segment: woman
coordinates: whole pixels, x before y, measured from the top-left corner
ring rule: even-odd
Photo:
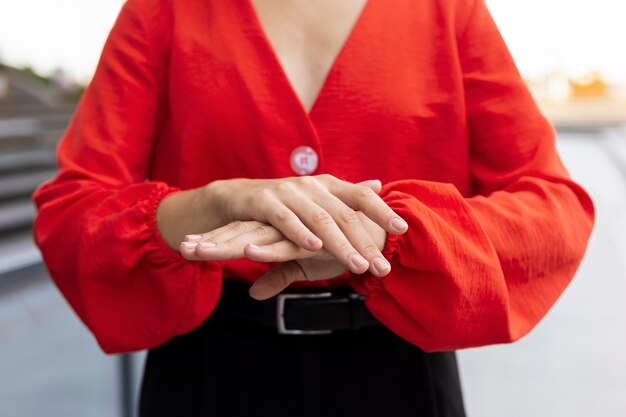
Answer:
[[[151,348],[144,378],[141,415],[278,415],[464,415],[453,349],[514,341],[528,332],[546,313],[574,274],[584,252],[593,221],[593,205],[584,191],[570,180],[554,149],[554,131],[535,106],[482,0],[318,1],[272,0],[202,1],[128,0],[108,40],[97,71],[59,148],[60,173],[37,191],[36,238],[54,280],[107,353]],[[289,295],[274,297],[288,286]]]

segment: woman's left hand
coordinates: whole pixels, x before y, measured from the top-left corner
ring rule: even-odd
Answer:
[[[236,221],[213,231],[200,235],[187,235],[180,248],[181,254],[189,260],[227,260],[245,257],[259,262],[284,262],[270,270],[255,282],[250,291],[252,297],[258,299],[266,299],[278,294],[293,282],[306,280],[311,281],[333,278],[348,271],[344,265],[323,249],[315,252],[305,250],[287,239],[274,227],[257,221]],[[386,232],[363,214],[359,213],[361,221],[380,251],[383,249],[386,239]],[[369,271],[375,276],[386,276],[390,271],[390,264],[381,258],[382,262],[374,262]]]

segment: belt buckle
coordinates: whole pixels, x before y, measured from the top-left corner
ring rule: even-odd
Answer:
[[[284,335],[323,335],[332,333],[332,330],[312,330],[290,329],[286,328],[284,315],[285,311],[285,301],[288,299],[306,299],[329,298],[333,297],[331,292],[325,292],[323,293],[314,293],[292,294],[279,294],[277,297],[276,320],[278,333]]]

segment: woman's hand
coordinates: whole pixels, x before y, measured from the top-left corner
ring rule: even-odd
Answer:
[[[271,269],[257,280],[252,286],[249,291],[250,296],[258,300],[264,300],[272,297],[280,293],[284,290],[292,283],[298,281],[314,281],[334,278],[341,275],[347,271],[346,267],[341,263],[335,259],[326,260],[313,258],[296,260],[283,263]]]
[[[272,268],[255,282],[250,289],[250,296],[258,300],[263,300],[279,294],[291,284],[296,281],[308,280],[312,281],[334,278],[346,272],[347,268],[325,250],[314,251],[307,251],[285,239],[283,235],[273,227],[256,221],[238,221],[219,229],[203,235],[189,235],[181,245],[181,254],[191,260],[226,260],[247,257],[254,260],[265,262],[287,261]]]
[[[384,258],[357,215],[358,210],[388,233],[399,234],[405,233],[408,227],[405,221],[395,214],[377,194],[382,186],[377,180],[355,184],[343,181],[327,174],[313,177],[297,177],[271,180],[241,179],[217,181],[206,186],[217,212],[222,214],[224,223],[240,220],[254,220],[273,226],[283,237],[282,247],[292,242],[302,250],[297,252],[305,256],[307,252],[319,251],[322,247],[349,270],[358,274],[375,268]],[[249,249],[247,255],[253,256],[254,249]],[[195,254],[203,260],[201,251]],[[236,228],[241,224],[235,223],[230,226]]]
[[[316,255],[309,258],[291,260],[283,263],[271,269],[254,283],[250,289],[250,295],[257,300],[263,300],[274,296],[282,292],[292,283],[298,281],[315,281],[333,278],[341,275],[347,271],[346,267],[340,262],[328,255]],[[251,252],[249,244],[244,250],[249,258],[261,261],[280,258],[282,253],[289,251],[282,241],[271,245],[262,246]],[[359,218],[381,252],[384,247],[387,233],[359,211]],[[374,260],[370,266],[370,271],[373,275],[383,277],[391,271],[390,263],[382,256]]]
[[[301,280],[317,280],[333,278],[344,273],[348,269],[326,251],[307,251],[289,241],[274,227],[255,221],[240,222],[239,221],[202,235],[188,235],[180,248],[181,254],[191,260],[225,260],[246,257],[253,260],[264,262],[286,262],[273,268],[256,282],[251,290],[251,295],[258,299],[268,298],[280,292],[293,282]],[[386,232],[362,213],[358,213],[359,219],[375,243],[378,250],[382,250],[386,240]],[[369,271],[376,276],[384,276],[390,272],[390,264],[382,256],[373,260]]]
[[[287,239],[282,233],[272,226],[258,221],[235,221],[227,225],[212,231],[199,235],[187,235],[180,247],[180,253],[189,260],[204,260],[208,261],[237,259],[247,257],[253,260],[264,262],[283,262],[291,260],[315,257],[319,259],[334,259],[331,255],[323,249],[316,251],[309,251],[300,247]]]

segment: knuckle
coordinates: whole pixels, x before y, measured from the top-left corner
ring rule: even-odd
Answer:
[[[258,205],[263,205],[270,201],[274,199],[274,195],[272,191],[268,188],[264,188],[260,190],[251,198],[250,202],[254,202],[261,203]]]
[[[305,186],[309,186],[317,183],[317,181],[315,177],[309,176],[303,176],[295,178],[295,182],[301,185]]]
[[[301,239],[304,240],[308,237],[310,236],[311,232],[305,227],[300,227],[295,235],[296,236]]]
[[[234,238],[226,240],[220,244],[220,247],[224,249],[230,250],[236,247],[238,243],[236,239]]]
[[[385,222],[397,217],[393,210],[388,207],[384,202],[378,206],[370,207],[368,211],[365,207],[363,211],[365,217],[372,221],[376,223]]]
[[[371,188],[364,186],[357,186],[357,188],[355,192],[356,196],[361,199],[369,199],[375,196],[376,194]]]
[[[354,250],[352,246],[348,241],[343,240],[339,242],[338,242],[336,246],[336,249],[340,252],[346,252],[350,251],[351,252]]]
[[[351,191],[351,200],[352,198],[354,208],[361,209],[367,207],[371,209],[373,205],[377,205],[377,201],[378,197],[374,191],[367,187],[362,186],[358,186]]]
[[[342,208],[341,215],[340,213],[341,218],[344,223],[353,225],[354,224],[360,224],[360,220],[357,213],[352,209],[348,207],[343,209]]]
[[[288,268],[280,268],[277,272],[277,277],[282,287],[283,288],[287,288],[291,283],[290,275],[288,271]]]
[[[257,236],[262,237],[266,235],[267,235],[268,231],[266,227],[262,226],[259,226],[254,229],[253,228],[253,233]]]
[[[332,224],[334,221],[332,217],[328,212],[321,210],[314,213],[313,218],[314,223],[319,225],[326,226]]]
[[[310,281],[310,276],[305,269],[302,264],[298,262],[294,262],[294,268],[299,280]]]
[[[292,216],[292,212],[288,209],[285,207],[280,209],[275,212],[275,219],[280,223],[284,223],[290,220]]]
[[[317,177],[309,176],[304,176],[297,179],[299,185],[304,189],[317,191],[326,189],[324,183],[320,181]]]
[[[231,222],[229,226],[230,229],[236,231],[241,230],[244,225],[242,220],[236,220],[232,222]]]
[[[381,207],[377,214],[379,218],[384,219],[391,219],[395,217],[396,217],[396,215],[392,209],[385,205]]]
[[[280,181],[279,183],[278,181],[274,187],[277,193],[284,194],[288,194],[294,192],[294,186],[292,182],[288,181]]]
[[[371,243],[368,243],[361,248],[361,254],[368,255],[377,255],[379,252],[378,248],[375,244]]]
[[[216,246],[218,244],[216,240],[213,238],[207,238],[209,239],[204,239],[202,243],[208,244]],[[196,247],[198,248],[202,248],[202,244],[201,244]]]

